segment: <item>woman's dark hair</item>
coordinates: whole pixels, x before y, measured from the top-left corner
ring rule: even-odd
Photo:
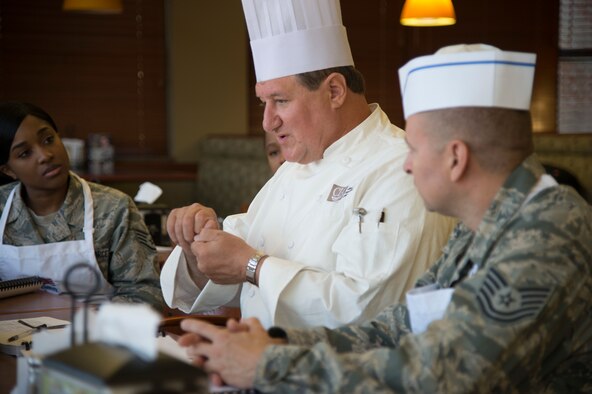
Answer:
[[[23,102],[4,102],[0,104],[0,165],[6,164],[8,160],[11,146],[17,131],[20,125],[25,118],[30,115],[47,122],[50,125],[57,131],[57,127],[51,116],[42,109],[32,104]]]
[[[363,76],[354,66],[342,66],[298,74],[296,76],[299,82],[311,91],[315,91],[328,76],[333,73],[338,73],[344,76],[347,85],[350,90],[357,94],[363,94],[365,91],[365,84]]]

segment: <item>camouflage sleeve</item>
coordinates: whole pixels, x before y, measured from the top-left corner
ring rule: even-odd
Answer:
[[[448,261],[449,256],[453,253],[458,253],[458,245],[468,245],[469,241],[466,239],[471,237],[472,232],[463,224],[460,221],[453,230],[447,243],[443,249],[442,254],[436,262],[421,276],[416,281],[414,287],[421,287],[436,283],[438,274],[438,272],[442,270],[442,266]]]
[[[383,313],[378,320],[358,328],[348,327],[326,332],[322,342],[306,346],[270,346],[265,352],[257,367],[254,387],[264,392],[411,392],[539,392],[546,388],[549,372],[591,351],[590,334],[592,327],[589,304],[592,292],[590,214],[563,213],[570,215],[569,223],[561,228],[555,225],[553,207],[545,207],[533,217],[515,224],[498,242],[496,251],[476,274],[458,285],[443,319],[433,322],[423,334],[408,334],[401,330],[401,316],[395,316],[396,308],[390,309],[390,319]]]
[[[539,363],[532,356],[525,360],[520,360],[535,346],[541,346],[540,327],[532,319],[520,323],[503,324],[487,317],[475,301],[474,292],[469,288],[456,292],[444,318],[431,324],[424,334],[403,336],[398,344],[394,342],[366,351],[356,345],[372,336],[390,338],[388,331],[379,336],[366,330],[353,329],[349,332],[339,329],[326,336],[328,342],[319,342],[311,346],[273,346],[267,349],[258,367],[254,387],[264,392],[378,392],[382,390],[409,392],[470,392],[477,387],[495,388],[503,392],[511,391],[512,387],[506,374],[514,367],[517,374],[523,374],[526,379],[528,369],[521,368],[530,363]],[[506,349],[514,349],[520,353],[515,357]],[[555,303],[564,296],[557,293],[554,297]]]
[[[269,362],[258,364],[256,373],[255,388],[262,392],[293,393],[335,393],[339,392],[356,393],[394,393],[393,389],[383,383],[381,378],[361,366],[373,364],[388,366],[389,351],[385,349],[377,349],[360,354],[354,353],[339,354],[326,343],[319,343],[311,347],[290,346],[272,346],[267,349],[262,357]]]
[[[388,368],[386,361],[390,349],[396,348],[401,338],[410,332],[407,308],[400,304],[385,309],[375,320],[361,326],[351,325],[332,330],[324,328],[306,329],[286,329],[289,345],[268,347],[263,356],[263,361],[259,363],[256,374],[255,387],[262,392],[342,392],[393,393],[392,389],[384,385],[380,379],[376,379],[360,366],[370,363]],[[357,385],[361,389],[354,389]]]
[[[157,254],[155,246],[148,230],[137,208],[129,196],[126,196],[124,200],[120,202],[121,207],[111,242],[111,260],[109,266],[109,278],[115,289],[113,301],[144,302],[153,306],[157,311],[161,311],[164,304],[160,287],[156,260]]]
[[[337,352],[360,352],[380,346],[396,346],[402,335],[409,333],[409,322],[407,308],[402,303],[385,309],[376,319],[363,325],[349,325],[334,329],[329,329],[322,327],[311,329],[286,329],[289,343],[293,345],[308,346],[312,346],[321,342],[330,344]]]

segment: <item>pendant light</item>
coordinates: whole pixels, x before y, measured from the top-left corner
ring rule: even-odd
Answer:
[[[454,9],[452,4],[452,0],[406,0],[402,10],[400,21],[401,24],[407,26],[444,26],[456,24],[456,19]]]
[[[118,14],[122,13],[123,9],[122,0],[64,0],[63,7],[63,11],[69,11],[90,13],[111,14]]]

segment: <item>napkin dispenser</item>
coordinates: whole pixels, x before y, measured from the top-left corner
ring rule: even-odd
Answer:
[[[140,393],[145,394],[168,393],[209,393],[207,374],[201,369],[160,352],[154,361],[146,361],[126,348],[109,345],[99,342],[94,342],[70,348],[43,358],[42,366],[38,376],[38,393],[42,394],[59,393],[100,394],[117,394]]]

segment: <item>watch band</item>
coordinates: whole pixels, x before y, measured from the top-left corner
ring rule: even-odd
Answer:
[[[271,338],[275,338],[287,340],[288,338],[286,331],[280,327],[276,326],[272,326],[267,330],[268,334]]]
[[[259,264],[263,258],[268,257],[261,252],[258,252],[248,260],[246,267],[246,281],[256,286],[258,285],[256,282],[256,274],[257,268]]]

